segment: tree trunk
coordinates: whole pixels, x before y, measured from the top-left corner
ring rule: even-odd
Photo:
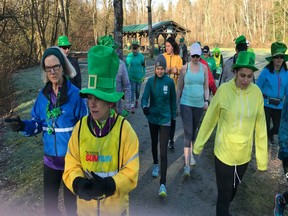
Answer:
[[[148,13],[148,30],[149,40],[150,54],[150,58],[153,58],[154,52],[154,36],[152,32],[152,20],[151,5],[152,0],[148,0],[148,7],[147,5]]]
[[[113,4],[114,8],[114,38],[115,42],[118,47],[119,50],[121,50],[121,52],[119,52],[119,58],[122,59],[123,57],[123,51],[122,53],[123,47],[123,42],[122,38],[123,32],[123,4],[122,0],[114,0]]]

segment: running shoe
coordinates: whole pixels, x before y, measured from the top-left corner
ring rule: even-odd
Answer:
[[[192,166],[196,165],[196,162],[192,153],[191,152],[190,165]]]
[[[159,196],[162,197],[166,197],[167,195],[167,191],[164,184],[161,184],[160,187],[159,192]]]
[[[280,194],[276,194],[275,199],[275,205],[274,212],[274,216],[284,216],[285,202],[285,201],[282,195]]]
[[[184,167],[183,177],[189,177],[190,175],[190,169],[189,165],[188,165]]]
[[[152,173],[152,177],[157,178],[159,175],[159,165],[158,164],[154,164],[153,167]]]
[[[168,145],[171,150],[174,149],[175,149],[174,142],[175,141],[171,140],[169,141],[169,145]]]

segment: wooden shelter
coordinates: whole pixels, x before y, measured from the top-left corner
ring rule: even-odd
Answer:
[[[168,21],[163,21],[154,23],[152,24],[152,28],[153,38],[155,39],[155,43],[159,45],[159,38],[161,35],[164,39],[164,43],[168,37],[171,36],[175,38],[176,38],[178,34],[184,36],[191,31],[185,28],[172,20],[166,20]],[[124,26],[123,29],[123,37],[127,37],[123,40],[125,41],[126,38],[126,44],[131,42],[133,40],[138,40],[140,41],[140,45],[144,46],[149,44],[148,39],[148,24],[137,24],[139,25],[134,25]],[[142,38],[144,38],[147,44],[143,44]]]

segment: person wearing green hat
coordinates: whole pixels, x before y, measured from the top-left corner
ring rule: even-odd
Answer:
[[[219,86],[224,83],[227,82],[235,77],[234,71],[232,69],[232,65],[236,62],[239,52],[243,51],[247,51],[247,46],[246,39],[244,35],[242,35],[235,39],[235,45],[236,45],[235,49],[236,53],[225,62],[224,65],[223,70],[220,76],[219,81]]]
[[[131,113],[134,113],[136,108],[138,107],[138,102],[140,95],[141,85],[143,82],[145,77],[146,71],[146,65],[145,58],[142,53],[139,52],[139,42],[135,40],[133,41],[132,42],[132,52],[129,53],[126,58],[126,65],[131,86]]]
[[[45,215],[61,215],[58,205],[58,196],[65,164],[64,158],[67,151],[68,142],[74,126],[83,116],[87,115],[87,108],[84,100],[79,97],[79,89],[70,83],[69,78],[73,78],[76,74],[75,70],[59,47],[53,46],[45,50],[41,60],[42,76],[45,87],[39,93],[31,112],[32,120],[21,120],[19,116],[15,116],[12,118],[6,118],[5,121],[9,123],[14,132],[22,131],[24,136],[33,137],[42,132],[42,138],[44,145],[44,207]],[[76,198],[64,184],[63,196],[64,194],[64,206],[68,215],[76,215]]]
[[[222,73],[223,69],[223,54],[222,56],[220,48],[216,47],[215,47],[212,53],[213,53],[213,57],[215,61],[216,65],[216,75],[215,79],[217,79],[217,81]]]
[[[268,137],[271,144],[274,144],[274,135],[278,134],[282,109],[283,109],[284,97],[288,88],[288,78],[286,61],[288,60],[288,56],[286,53],[287,47],[284,43],[280,42],[275,42],[271,44],[271,56],[266,58],[269,63],[264,67],[259,76],[256,83],[261,90],[264,98],[264,106],[266,118],[266,122]],[[273,126],[271,129],[270,122],[272,118]],[[285,168],[286,172],[288,172],[288,168]],[[288,162],[286,165],[288,166]]]
[[[180,50],[179,54],[182,59],[182,64],[185,65],[188,60],[188,51],[187,46],[184,42],[184,38],[182,38],[184,37],[180,38],[179,43],[179,50]]]
[[[127,69],[124,62],[120,59],[119,60],[120,62],[118,72],[116,78],[116,88],[117,92],[124,92],[125,106],[124,108],[122,104],[122,99],[117,102],[117,107],[116,112],[124,117],[128,116],[131,110],[131,86],[128,75]],[[118,47],[115,43],[113,38],[111,37],[113,36],[103,36],[98,38],[98,45],[102,45],[107,46],[112,48],[116,51]]]
[[[58,46],[64,53],[70,62],[72,64],[76,71],[76,75],[74,78],[70,79],[71,83],[80,89],[81,89],[81,84],[82,80],[80,67],[78,61],[70,56],[69,53],[70,53],[70,49],[72,45],[69,40],[67,36],[63,35],[58,37]]]
[[[263,171],[267,170],[268,160],[268,152],[265,114],[263,106],[264,104],[262,93],[256,84],[253,83],[253,73],[259,69],[255,67],[255,54],[247,51],[240,52],[236,61],[232,66],[235,76],[233,79],[223,84],[219,87],[208,108],[198,133],[194,146],[193,153],[199,155],[202,151],[205,145],[217,124],[217,128],[214,147],[216,180],[218,193],[216,208],[216,216],[227,216],[231,215],[229,211],[230,204],[236,194],[238,186],[241,182],[252,156],[253,143],[255,145],[256,159],[258,170]]]
[[[70,190],[77,195],[77,215],[129,215],[129,194],[137,185],[139,173],[139,141],[137,135],[128,121],[123,117],[117,114],[114,109],[116,102],[122,98],[123,92],[116,92],[116,77],[119,66],[119,59],[113,48],[100,45],[91,47],[88,53],[88,87],[80,90],[80,96],[87,99],[87,101],[90,113],[79,121],[74,129],[68,145],[68,150],[65,159],[66,164],[63,177],[63,181]]]

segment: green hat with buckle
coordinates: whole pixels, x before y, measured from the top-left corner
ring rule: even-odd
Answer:
[[[58,45],[59,47],[68,46],[66,47],[70,46],[69,47],[73,45],[69,42],[69,41],[68,37],[64,35],[60,36],[58,38]]]
[[[287,47],[284,43],[280,42],[275,42],[271,44],[271,56],[269,57],[264,58],[269,62],[274,58],[272,57],[279,56],[284,56],[284,60],[285,62],[288,61],[288,56],[286,53],[285,55],[287,48]]]
[[[82,98],[86,98],[88,93],[104,101],[111,102],[117,102],[122,98],[124,94],[116,91],[116,76],[118,72],[119,64],[119,59],[116,53],[113,48],[101,45],[91,47],[88,53],[88,87],[81,90],[79,94]]]
[[[255,53],[246,51],[241,51],[243,52],[239,52],[237,59],[235,64],[232,65],[233,70],[237,69],[238,68],[248,68],[253,70],[254,72],[258,70],[259,69],[255,67]]]

